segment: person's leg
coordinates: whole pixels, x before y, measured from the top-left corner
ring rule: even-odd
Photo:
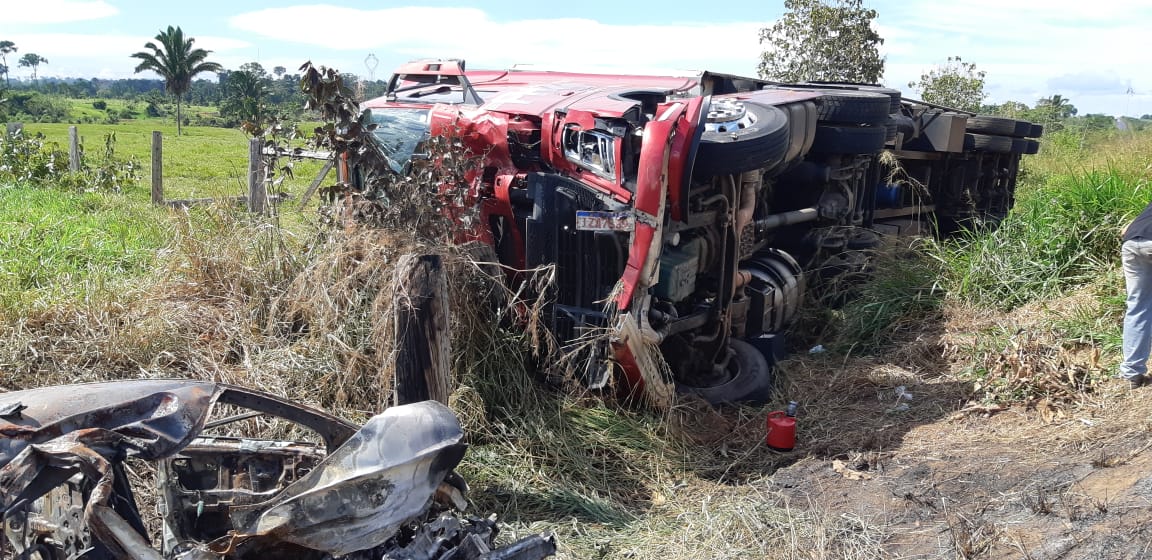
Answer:
[[[1134,240],[1123,243],[1121,251],[1127,295],[1127,307],[1123,327],[1123,360],[1119,368],[1121,376],[1130,379],[1147,374],[1147,362],[1152,344],[1152,240]]]

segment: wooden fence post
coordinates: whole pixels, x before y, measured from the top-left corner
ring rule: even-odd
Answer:
[[[163,181],[162,144],[162,135],[160,131],[152,131],[151,159],[152,157],[151,166],[152,179],[151,186],[151,200],[154,205],[164,204]]]
[[[6,130],[6,137],[12,137],[23,132],[23,122],[11,122],[7,123]]]
[[[81,164],[80,160],[79,139],[77,127],[74,125],[69,127],[69,170],[72,172],[79,172]]]
[[[393,303],[395,316],[393,380],[381,380],[383,387],[391,381],[394,404],[405,404],[427,400],[436,400],[446,405],[453,388],[451,384],[451,366],[450,311],[448,297],[446,272],[440,255],[418,255],[409,253],[401,256],[395,270]]]
[[[249,213],[264,213],[267,201],[266,188],[263,175],[263,163],[262,154],[263,140],[259,138],[251,138],[249,146],[249,158],[248,197],[247,204]]]

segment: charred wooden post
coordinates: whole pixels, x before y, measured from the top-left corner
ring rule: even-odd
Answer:
[[[437,255],[404,255],[397,266],[395,278],[397,283],[393,301],[395,321],[395,338],[393,394],[395,404],[405,404],[427,400],[434,400],[447,404],[451,389],[451,349],[449,329],[450,312],[447,285],[441,257]]]

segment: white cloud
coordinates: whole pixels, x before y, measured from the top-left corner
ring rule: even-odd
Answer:
[[[761,23],[690,23],[667,25],[615,25],[584,18],[535,19],[502,22],[493,20],[478,8],[435,8],[415,7],[363,10],[326,5],[306,5],[255,11],[234,16],[229,22],[233,27],[273,39],[347,51],[386,50],[412,57],[463,57],[487,67],[527,63],[555,66],[588,66],[611,67],[638,66],[665,69],[703,68],[745,74],[754,72],[760,49],[757,32]]]
[[[993,103],[1014,100],[1033,103],[1039,98],[1058,92],[1070,97],[1083,112],[1124,113],[1130,103],[1119,103],[1130,81],[1134,90],[1152,90],[1152,67],[1146,63],[1148,47],[1147,29],[1152,28],[1152,5],[1145,0],[1109,0],[1093,2],[1067,0],[952,0],[947,3],[888,2],[877,7],[888,58],[885,79],[888,84],[904,87],[926,70],[957,54],[986,72],[986,88]]]
[[[82,1],[74,0],[37,0],[35,1],[17,1],[4,3],[3,12],[4,23],[25,24],[53,24],[100,19],[116,15],[120,11],[103,0]]]
[[[4,37],[13,41],[20,49],[19,53],[32,52],[48,57],[87,58],[122,55],[126,58],[132,53],[144,50],[145,42],[155,42],[154,37],[131,35],[109,35],[54,33],[40,33],[38,34],[17,34]],[[206,49],[214,52],[231,50],[249,47],[250,43],[246,41],[223,37],[197,36],[193,47]]]

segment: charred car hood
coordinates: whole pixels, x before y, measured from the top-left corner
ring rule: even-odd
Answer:
[[[210,408],[225,387],[215,383],[195,381],[161,380],[155,381],[115,382],[53,387],[0,394],[0,469],[4,468],[28,447],[58,439],[99,438],[104,444],[147,459],[155,459],[178,451],[187,445],[202,428]]]

